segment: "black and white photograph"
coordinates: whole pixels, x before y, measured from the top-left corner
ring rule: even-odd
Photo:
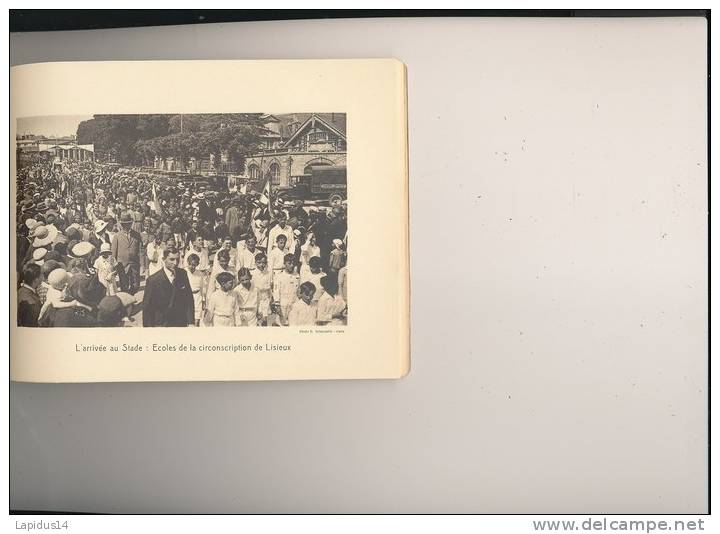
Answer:
[[[24,117],[17,120],[16,151],[16,219],[17,325],[24,327],[163,327],[347,325],[348,312],[347,284],[348,226],[346,114],[329,112],[280,113],[158,114]]]

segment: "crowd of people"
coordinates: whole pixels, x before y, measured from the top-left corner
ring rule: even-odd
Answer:
[[[61,165],[39,157],[18,167],[17,180],[17,325],[39,327],[182,326],[265,326],[346,324],[347,315],[347,202],[328,206],[307,206],[301,201],[285,204],[269,192],[220,190],[200,181],[154,176],[151,170],[64,159]]]

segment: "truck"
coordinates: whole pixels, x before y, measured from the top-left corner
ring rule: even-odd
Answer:
[[[290,187],[277,187],[277,197],[285,202],[296,200],[301,200],[305,202],[327,202],[331,204],[347,199],[347,170],[345,165],[317,165],[308,168],[309,173],[292,177]]]

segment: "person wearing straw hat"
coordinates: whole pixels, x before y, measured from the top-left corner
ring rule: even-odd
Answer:
[[[76,258],[82,258],[86,260],[89,260],[95,248],[90,242],[86,241],[81,241],[74,244],[71,249],[71,254]]]
[[[121,213],[120,220],[121,231],[117,232],[113,238],[111,248],[113,257],[115,258],[124,274],[121,278],[121,289],[125,292],[133,294],[138,290],[140,283],[140,263],[141,237],[139,233],[132,229],[134,221],[132,216],[128,211]]]
[[[115,295],[118,291],[117,276],[118,262],[112,255],[110,243],[102,243],[100,247],[100,254],[95,260],[93,265],[98,275],[99,282],[106,287],[107,295]]]
[[[37,225],[33,230],[31,234],[33,238],[32,246],[35,248],[45,247],[52,243],[57,235],[58,231],[55,227],[50,227],[43,225]]]
[[[93,228],[93,233],[89,237],[88,241],[93,244],[97,251],[100,249],[103,243],[107,243],[108,245],[111,243],[110,238],[106,231],[108,223],[101,219],[95,221]]]
[[[32,258],[34,263],[42,267],[44,263],[44,258],[48,252],[46,248],[36,248],[33,252]]]

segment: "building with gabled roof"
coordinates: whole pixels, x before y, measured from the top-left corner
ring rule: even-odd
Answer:
[[[293,114],[267,114],[263,116],[263,133],[261,137],[261,150],[257,153],[247,157],[245,163],[246,174],[253,180],[263,181],[269,178],[272,184],[278,186],[290,186],[295,178],[309,174],[309,167],[319,165],[346,165],[347,146],[346,129],[346,113],[295,113]]]

